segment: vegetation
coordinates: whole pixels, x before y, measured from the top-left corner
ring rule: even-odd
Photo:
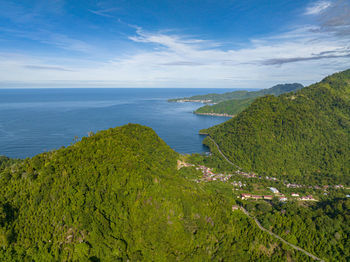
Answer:
[[[288,188],[280,181],[274,181],[258,178],[249,178],[234,174],[228,182],[214,181],[203,183],[204,188],[213,192],[219,192],[228,198],[235,199],[238,204],[245,207],[249,212],[259,220],[262,226],[280,236],[289,242],[298,246],[327,261],[348,261],[350,257],[350,243],[349,238],[350,230],[350,226],[348,222],[350,218],[350,199],[346,197],[348,190],[344,190],[328,188],[326,190],[306,187],[298,188]],[[226,167],[214,154],[208,157],[203,155],[195,154],[188,157],[187,161],[208,166],[213,166],[215,170],[219,170],[232,175],[233,171],[228,170],[224,171]],[[288,202],[281,202],[277,196],[272,201],[266,200],[241,200],[239,196],[243,193],[247,193],[255,195],[270,195],[273,193],[267,188],[272,187],[278,188],[282,192],[288,196]],[[318,202],[297,201],[298,197],[291,197],[291,193],[299,193],[300,196],[313,195],[320,201]],[[232,187],[231,182],[236,182],[241,181],[244,187]]]
[[[0,157],[0,261],[273,261],[310,261],[310,258],[286,245],[258,228],[254,221],[240,211],[232,211],[232,205],[241,204],[267,228],[283,238],[328,261],[348,261],[350,257],[349,226],[350,199],[345,199],[334,187],[325,195],[318,193],[319,202],[305,204],[293,200],[283,204],[276,197],[271,201],[260,200],[256,201],[237,199],[238,192],[266,192],[269,186],[283,185],[283,179],[271,182],[257,177],[252,180],[234,175],[232,179],[242,179],[245,188],[232,190],[230,182],[199,182],[198,178],[203,173],[192,166],[178,169],[178,160],[209,166],[220,172],[232,173],[238,169],[224,160],[212,140],[206,138],[204,143],[211,148],[211,156],[198,155],[181,156],[164,143],[152,129],[134,124],[90,134],[68,147],[38,155],[30,159],[18,160]],[[249,107],[229,121],[204,131],[216,141],[225,155],[243,169],[294,181],[303,181],[314,185],[342,183],[349,184],[350,156],[350,70],[326,78],[319,83],[298,91],[276,97],[271,95],[257,99]],[[290,190],[308,193],[316,188],[288,189],[279,186],[285,193],[290,194]],[[343,196],[346,189],[341,190]]]
[[[5,156],[0,156],[0,171],[13,164],[19,161],[20,160],[12,159],[11,159]]]
[[[232,119],[222,124],[202,131],[209,134],[217,143],[224,154],[232,161],[244,169],[264,174],[288,178],[292,181],[306,181],[319,184],[338,183],[350,184],[350,83],[350,70],[348,70],[328,77],[318,83],[293,93],[284,94],[278,97],[269,95],[255,100],[250,107]]]
[[[213,97],[214,101],[215,100],[221,101],[219,103],[212,105],[206,105],[200,108],[195,111],[196,114],[221,114],[236,115],[241,112],[245,109],[248,108],[251,103],[258,97],[266,95],[273,95],[277,96],[284,93],[288,92],[292,92],[303,88],[302,84],[298,84],[285,84],[277,85],[271,88],[253,92],[246,91],[246,95],[241,98],[237,98],[226,100],[226,97],[229,97],[235,94],[237,92],[228,93],[218,96],[222,97]],[[240,95],[243,93],[239,93]]]
[[[271,204],[262,201],[256,202],[249,202],[245,203],[245,207],[261,221],[261,224],[266,228],[272,229],[272,231],[291,243],[296,244],[314,254],[332,261],[347,261],[350,257],[350,242],[349,240],[350,226],[348,222],[350,218],[350,199],[339,199],[329,200],[303,206],[295,202],[283,203],[273,200]]]
[[[15,161],[5,166],[0,172],[0,260],[5,261],[162,261],[221,261],[225,260],[246,261],[279,261],[291,258],[302,261],[309,260],[302,253],[296,252],[257,228],[255,224],[240,211],[232,212],[231,206],[235,201],[226,197],[216,190],[209,190],[188,179],[193,170],[184,168],[177,170],[177,160],[180,156],[171,149],[149,128],[131,124],[126,126],[103,131],[77,142],[69,147],[46,153],[21,161]]]
[[[327,261],[348,261],[350,257],[350,243],[349,238],[350,230],[350,226],[348,222],[350,218],[350,199],[346,197],[348,189],[318,189],[306,187],[298,188],[288,188],[280,181],[275,181],[259,178],[249,178],[239,175],[232,175],[231,179],[227,182],[214,181],[204,183],[206,190],[219,192],[228,198],[235,199],[239,205],[243,206],[261,222],[262,226],[280,236],[289,242],[298,246]],[[194,163],[210,166],[227,174],[233,174],[233,171],[226,167],[214,152],[210,157],[197,154],[189,156],[187,160]],[[275,187],[288,196],[288,202],[281,202],[277,196],[272,201],[266,200],[240,200],[240,194],[245,193],[256,195],[271,195],[270,187]],[[297,201],[298,197],[291,197],[291,193],[297,193],[301,196],[312,195],[320,202]],[[232,187],[231,182],[236,182],[241,181],[244,187]]]
[[[236,115],[241,112],[249,106],[255,99],[256,98],[249,98],[247,99],[236,99],[224,101],[214,105],[206,105],[197,109],[194,113],[199,114],[227,114],[232,116]]]
[[[301,84],[295,83],[293,84],[280,84],[272,87],[268,89],[264,89],[257,91],[239,91],[229,92],[222,94],[216,94],[198,95],[190,97],[185,98],[173,99],[167,100],[170,102],[177,102],[183,100],[195,100],[210,101],[210,103],[218,103],[220,102],[234,99],[239,100],[243,100],[251,98],[255,98],[260,97],[266,95],[273,95],[277,96],[284,93],[289,92],[295,91],[304,87]]]

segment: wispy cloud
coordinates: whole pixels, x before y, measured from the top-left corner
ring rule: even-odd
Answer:
[[[170,35],[163,32],[154,33],[146,32],[140,27],[136,27],[136,31],[137,35],[128,37],[129,39],[135,42],[154,44],[164,47],[175,52],[179,54],[183,54],[194,49],[200,49],[214,46],[213,42],[200,39],[192,38],[186,36]]]
[[[306,15],[316,15],[321,13],[331,6],[333,4],[329,1],[325,1],[323,0],[315,3],[308,7],[307,8],[305,12]]]
[[[63,34],[53,33],[48,33],[46,38],[42,38],[42,34],[40,37],[39,35],[39,41],[52,45],[54,45],[62,49],[70,50],[73,51],[89,53],[93,51],[94,51],[95,48],[93,46],[82,40],[72,38],[68,36]]]
[[[89,9],[88,11],[96,15],[102,16],[105,17],[112,18],[116,16],[112,15],[113,12],[119,9],[120,8],[105,8],[107,9],[103,9],[93,10]]]
[[[15,36],[19,38],[23,38],[42,43],[62,49],[76,52],[85,53],[89,53],[94,52],[96,48],[90,44],[83,40],[73,38],[64,34],[56,33],[50,32],[52,31],[42,29],[28,32],[29,31],[18,29],[12,29],[0,27],[0,32],[9,33],[11,36]]]
[[[284,58],[280,58],[268,59],[262,62],[262,64],[267,65],[281,65],[289,63],[299,62],[308,61],[325,59],[338,58],[350,58],[350,53],[342,55],[322,55],[318,56],[302,57]]]
[[[338,0],[318,16],[321,25],[320,30],[331,32],[341,37],[350,37],[350,1],[346,0]]]
[[[204,65],[203,63],[191,61],[175,61],[171,62],[164,63],[161,65],[170,66],[199,66]]]
[[[128,86],[147,87],[171,86],[176,87],[268,87],[279,82],[301,82],[305,85],[315,81],[332,72],[350,67],[350,0],[338,0],[336,1],[319,1],[308,7],[303,15],[311,15],[307,19],[312,20],[315,24],[301,26],[297,29],[287,31],[266,37],[252,38],[241,48],[230,48],[226,41],[224,49],[223,43],[195,35],[186,35],[173,30],[150,31],[138,26],[131,26],[135,30],[124,37],[128,47],[121,52],[117,46],[108,48],[108,58],[104,58],[95,38],[93,44],[79,36],[59,33],[48,28],[34,29],[28,32],[21,27],[9,28],[0,28],[0,31],[4,34],[26,39],[49,46],[53,50],[60,49],[60,54],[65,53],[63,57],[53,52],[48,56],[23,51],[23,55],[0,53],[0,78],[3,82],[17,81],[19,73],[24,81],[33,82],[42,81],[46,83],[52,81],[58,82],[67,81],[76,82],[107,83],[112,86],[124,87]],[[96,9],[89,9],[90,13],[104,17],[111,17],[117,9],[99,5]],[[93,55],[100,58],[89,60]],[[131,32],[129,27],[125,32]]]
[[[182,38],[178,36],[165,35],[157,33],[153,34],[143,32],[140,28],[137,31],[138,36],[129,37],[134,41],[160,45],[162,49],[149,52],[146,54],[154,57],[150,64],[156,63],[154,62],[160,60],[164,62],[156,64],[178,66],[189,66],[238,65],[251,65],[255,64],[272,65],[281,65],[287,63],[293,63],[305,61],[338,58],[345,58],[349,57],[350,51],[349,45],[344,39],[340,39],[319,31],[312,33],[318,27],[306,27],[303,29],[299,29],[291,31],[271,37],[256,39],[252,39],[250,47],[238,50],[230,50],[224,51],[219,48],[221,44],[217,44],[217,48],[209,48],[210,45],[205,40]],[[145,56],[145,54],[133,56],[133,58]],[[262,62],[256,59],[266,57]],[[180,60],[178,55],[182,55]]]
[[[67,69],[62,67],[54,66],[50,66],[44,65],[46,66],[34,65],[25,65],[24,68],[35,70],[45,70],[62,71],[71,72],[74,70]]]
[[[222,49],[220,43],[206,40],[198,37],[175,34],[171,32],[150,32],[138,27],[129,39],[140,47],[138,51],[128,52],[121,55],[113,55],[111,59],[100,62],[75,59],[68,61],[58,58],[45,59],[33,57],[26,57],[0,56],[0,79],[11,81],[17,81],[17,76],[13,72],[21,72],[22,76],[30,81],[46,81],[55,80],[88,81],[97,82],[102,80],[109,83],[114,83],[114,86],[155,87],[163,86],[184,87],[189,86],[196,87],[244,87],[248,88],[267,87],[280,82],[296,81],[308,84],[325,76],[332,72],[350,67],[350,45],[347,38],[342,38],[332,33],[319,30],[315,27],[307,27],[264,38],[253,39],[243,49]],[[333,65],[330,70],[329,64]],[[58,42],[66,42],[62,40]]]
[[[0,13],[0,17],[8,19],[16,23],[24,25],[25,24],[41,24],[47,22],[47,18],[53,15],[62,15],[64,12],[64,8],[65,2],[64,0],[44,1],[31,1],[31,4],[26,7],[20,3],[22,1],[16,1],[2,0],[1,3]]]

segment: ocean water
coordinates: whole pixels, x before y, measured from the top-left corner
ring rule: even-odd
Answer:
[[[179,153],[201,153],[209,150],[202,144],[203,136],[199,135],[197,131],[227,121],[226,117],[202,116],[191,113],[203,104],[196,103],[168,103],[167,99],[194,95],[199,94],[232,92],[235,89],[219,89],[145,88],[129,89],[125,88],[113,89],[102,88],[74,89],[49,89],[0,89],[0,155],[16,158],[22,158],[31,157],[39,153],[70,145],[76,136],[80,138],[87,135],[90,130],[94,132],[130,123],[137,123],[151,127],[167,144]]]

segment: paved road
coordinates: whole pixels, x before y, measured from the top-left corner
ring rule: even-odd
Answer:
[[[227,158],[222,152],[218,145],[213,139],[214,138],[211,138],[208,134],[208,138],[214,143],[217,148],[219,152],[222,156],[227,162],[240,170],[242,169],[240,167],[236,165]]]
[[[260,222],[254,217],[249,214],[249,212],[242,207],[240,207],[243,212],[249,217],[253,219],[257,225],[261,230],[266,232],[272,236],[278,239],[284,243],[290,246],[296,250],[303,252],[305,254],[315,260],[318,260],[323,262],[325,261],[320,258],[319,258],[305,250],[293,244],[288,242],[276,234],[261,226]],[[241,168],[232,162],[224,155],[216,142],[208,135],[208,138],[214,143],[217,148],[219,152],[222,156],[227,162],[240,170]]]
[[[296,250],[303,252],[305,254],[315,260],[318,260],[323,262],[325,261],[320,258],[319,258],[305,250],[295,245],[288,242],[276,234],[263,227],[257,219],[249,214],[249,212],[242,207],[240,207],[243,212],[249,217],[252,218],[260,229],[266,232],[272,236],[278,239],[284,243],[290,246]]]

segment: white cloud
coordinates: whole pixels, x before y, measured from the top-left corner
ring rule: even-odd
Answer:
[[[110,13],[112,13],[117,10],[119,10],[119,8],[106,8],[104,9],[95,10],[91,10],[89,9],[88,11],[96,15],[102,16],[105,17],[111,18],[115,17]]]
[[[82,40],[76,39],[63,34],[58,33],[54,33],[47,30],[38,30],[33,32],[29,32],[24,30],[14,29],[9,29],[4,27],[0,27],[0,32],[3,32],[12,36],[17,36],[15,37],[21,38],[28,39],[42,43],[62,49],[77,52],[86,53],[90,53],[96,51],[94,47],[86,42]]]
[[[50,57],[37,57],[0,54],[0,78],[4,81],[18,81],[19,74],[22,80],[27,82],[50,81],[68,81],[82,83],[90,82],[115,87],[208,87],[266,88],[281,82],[301,82],[306,85],[316,81],[331,73],[350,67],[350,47],[348,39],[339,37],[328,32],[323,32],[314,26],[306,27],[270,37],[254,39],[243,49],[223,49],[221,44],[194,37],[173,34],[168,32],[148,32],[137,27],[135,35],[129,37],[130,40],[139,46],[139,51],[112,55],[110,60],[101,62],[70,58]],[[61,39],[60,43],[72,43]],[[332,63],[332,68],[328,67]]]
[[[307,8],[305,12],[306,15],[317,15],[321,13],[330,7],[333,4],[329,1],[318,1]]]

